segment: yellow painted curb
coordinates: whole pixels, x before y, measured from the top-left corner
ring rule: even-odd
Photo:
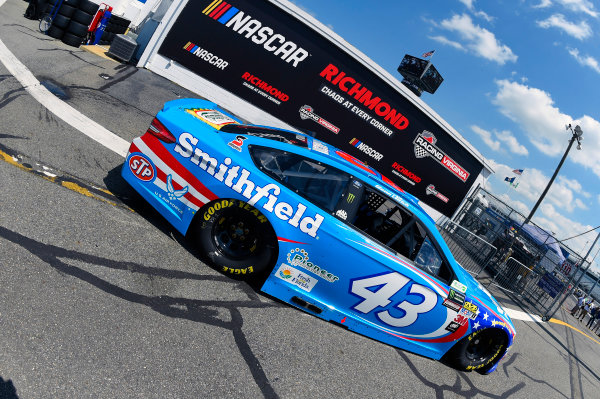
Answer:
[[[548,321],[550,322],[568,327],[578,332],[588,338],[592,340],[598,344],[600,344],[600,342],[594,338],[588,335],[582,331],[577,328],[574,327],[567,323],[557,319],[553,318],[552,318]]]

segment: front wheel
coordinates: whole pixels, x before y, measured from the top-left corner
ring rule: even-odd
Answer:
[[[460,341],[444,356],[444,360],[451,365],[462,371],[470,371],[474,370],[478,371],[490,367],[506,349],[507,345],[507,337],[505,332],[497,329],[490,328],[474,332]]]
[[[275,234],[268,220],[257,209],[242,201],[222,199],[214,202],[202,209],[202,213],[197,216],[199,220],[194,224],[194,237],[200,249],[219,270],[236,278],[247,280],[260,276],[273,265],[277,256],[277,242]]]

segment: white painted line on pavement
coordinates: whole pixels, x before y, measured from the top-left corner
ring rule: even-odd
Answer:
[[[126,156],[129,146],[129,142],[118,136],[94,121],[84,115],[71,106],[54,95],[43,86],[40,83],[24,64],[20,62],[0,39],[0,60],[11,74],[18,80],[28,93],[42,105],[59,118],[82,133],[116,153],[124,157]],[[7,0],[0,0],[0,6],[1,8]]]
[[[543,322],[541,318],[539,316],[535,315],[521,311],[508,308],[504,308],[504,309],[511,319],[527,321],[531,321],[539,323]]]

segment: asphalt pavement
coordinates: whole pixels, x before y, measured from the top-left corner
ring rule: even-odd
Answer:
[[[600,338],[561,309],[552,324],[514,319],[517,334],[514,347],[491,376],[458,372],[435,361],[395,349],[327,323],[266,296],[249,285],[229,279],[203,263],[188,242],[136,196],[118,176],[123,158],[81,133],[42,106],[0,62],[0,336],[0,397],[14,389],[17,398],[356,398],[596,398],[600,389]],[[148,71],[108,60],[41,35],[36,22],[23,18],[26,1],[9,0],[0,7],[0,40],[57,98],[127,141],[142,133],[166,100],[198,96]],[[507,297],[504,305],[518,309]]]

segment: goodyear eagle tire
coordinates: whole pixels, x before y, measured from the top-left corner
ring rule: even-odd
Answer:
[[[261,214],[258,210],[242,201],[222,199],[213,202],[202,209],[194,226],[195,237],[200,249],[209,259],[211,263],[224,273],[238,279],[249,280],[260,276],[272,267],[277,256],[277,242],[274,231],[265,216]]]
[[[507,337],[505,332],[501,330],[493,328],[489,328],[473,332],[468,336],[459,341],[444,357],[444,361],[458,369],[464,371],[470,371],[474,370],[480,372],[492,366],[495,361],[497,361],[507,348]]]

